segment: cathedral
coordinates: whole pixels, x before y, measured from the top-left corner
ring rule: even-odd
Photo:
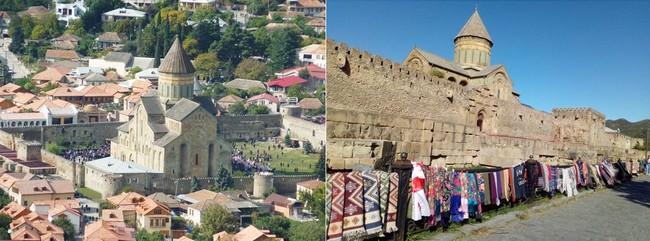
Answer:
[[[159,83],[158,90],[150,90],[142,96],[140,101],[135,108],[135,116],[129,121],[118,128],[118,136],[111,141],[111,156],[122,161],[133,162],[164,173],[165,177],[173,178],[190,177],[208,177],[215,176],[220,168],[232,169],[230,159],[232,150],[229,143],[217,136],[217,129],[216,108],[209,98],[202,96],[194,96],[194,74],[195,70],[179,39],[177,37],[159,66]]]
[[[455,82],[470,89],[478,87],[485,87],[492,93],[488,93],[500,99],[508,101],[519,102],[519,94],[513,89],[513,83],[509,77],[504,66],[500,64],[496,65],[490,65],[491,51],[493,42],[476,9],[467,22],[454,39],[455,46],[453,62],[442,57],[418,48],[414,47],[404,61],[403,65],[446,79],[451,82]]]

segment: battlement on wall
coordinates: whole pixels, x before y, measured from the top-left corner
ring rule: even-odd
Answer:
[[[596,110],[592,108],[587,107],[585,108],[553,108],[552,112],[553,112],[554,115],[559,114],[575,114],[582,115],[591,113],[603,119],[606,119],[605,115]]]
[[[421,83],[425,83],[439,87],[443,87],[451,92],[445,93],[436,93],[447,96],[451,94],[456,97],[464,98],[476,95],[476,92],[458,84],[444,79],[433,76],[427,73],[404,66],[400,63],[385,59],[378,55],[373,55],[367,51],[363,51],[357,48],[351,48],[345,43],[339,43],[332,39],[327,39],[327,49],[328,61],[328,68],[334,68],[341,69],[347,66],[351,73],[360,71],[362,69],[371,69],[374,71],[387,76],[392,76],[394,81],[402,82],[411,88],[415,88],[414,81]]]

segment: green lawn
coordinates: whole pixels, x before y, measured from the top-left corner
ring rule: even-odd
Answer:
[[[314,174],[314,169],[319,157],[318,153],[307,155],[303,154],[304,149],[302,147],[298,148],[289,148],[285,147],[283,151],[279,149],[273,149],[271,142],[257,142],[254,148],[252,144],[248,143],[244,153],[249,157],[251,149],[254,155],[256,154],[258,149],[262,154],[265,149],[268,153],[271,145],[270,152],[273,158],[271,162],[271,167],[276,169],[276,174]],[[238,149],[245,142],[237,142],[236,145]],[[281,163],[290,165],[288,167],[285,165],[281,166]],[[296,173],[293,168],[298,168]],[[284,143],[281,143],[284,147]],[[290,164],[292,160],[294,162]]]
[[[78,187],[77,190],[77,192],[88,198],[98,202],[102,200],[102,197],[100,193],[88,188],[84,187]]]

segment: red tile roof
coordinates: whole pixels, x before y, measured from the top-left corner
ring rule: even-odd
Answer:
[[[279,99],[278,98],[266,93],[258,95],[257,95],[250,98],[245,102],[250,103],[259,100],[263,99],[268,100],[272,102],[277,104],[279,101]]]
[[[296,85],[307,83],[307,81],[297,76],[290,76],[282,78],[281,78],[270,81],[266,84],[270,87],[273,86],[279,86],[285,88]]]
[[[323,181],[317,180],[310,180],[306,181],[297,183],[297,185],[304,187],[311,190],[314,190],[325,184]]]

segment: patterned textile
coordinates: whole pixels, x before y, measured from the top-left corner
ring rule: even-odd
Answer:
[[[452,195],[451,198],[450,206],[451,210],[451,218],[452,222],[454,222],[458,223],[463,221],[463,214],[460,207],[461,205],[461,196],[459,195]]]
[[[327,236],[327,241],[336,241],[341,240],[342,236],[343,224],[343,219],[344,211],[343,213],[345,190],[345,173],[333,173],[335,174],[329,175],[330,181],[327,183],[331,183],[331,204],[327,206],[331,206],[331,210],[329,216],[329,222]]]
[[[476,177],[476,179],[478,195],[478,207],[477,211],[479,214],[482,213],[482,206],[484,202],[485,198],[485,192],[484,181],[482,177],[482,175],[478,174],[474,176]]]
[[[387,172],[381,171],[376,171],[379,177],[380,181],[379,193],[380,215],[383,224],[385,225],[386,221],[386,216],[388,204],[389,192],[389,187],[390,183],[389,179],[389,175]]]
[[[437,182],[436,173],[437,172],[436,168],[430,166],[427,170],[426,175],[427,176],[426,180],[427,192],[427,200],[429,204],[431,215],[427,221],[427,227],[430,228],[436,225],[436,201],[437,189],[436,180]]]
[[[441,175],[439,176],[440,186],[440,190],[441,212],[446,212],[450,211],[451,192],[453,188],[452,186],[452,182],[449,181],[451,177],[451,172],[446,170],[440,169]]]
[[[558,169],[554,167],[550,167],[550,177],[549,188],[549,192],[551,196],[554,196],[557,185],[556,186],[557,176],[557,171]]]
[[[364,194],[364,206],[365,210],[364,217],[364,227],[366,231],[369,235],[381,232],[382,225],[381,220],[379,202],[379,176],[373,171],[366,171],[361,174],[363,179]]]
[[[325,210],[326,226],[328,226],[330,222],[330,218],[332,199],[332,176],[334,175],[327,175],[325,185],[326,185],[325,190]]]
[[[364,216],[363,189],[363,180],[359,172],[350,172],[345,177],[345,195],[344,206],[343,229],[343,236],[349,239],[352,238],[356,238],[366,234],[363,220]]]
[[[468,205],[468,189],[467,185],[468,181],[467,177],[468,176],[463,173],[462,172],[460,176],[462,188],[461,199],[461,210],[463,214],[463,219],[467,219],[469,218]]]
[[[385,226],[385,233],[390,233],[398,230],[396,223],[397,208],[398,194],[398,188],[399,178],[398,174],[393,172],[394,173],[390,173],[389,178],[390,183],[388,204],[387,215]]]

